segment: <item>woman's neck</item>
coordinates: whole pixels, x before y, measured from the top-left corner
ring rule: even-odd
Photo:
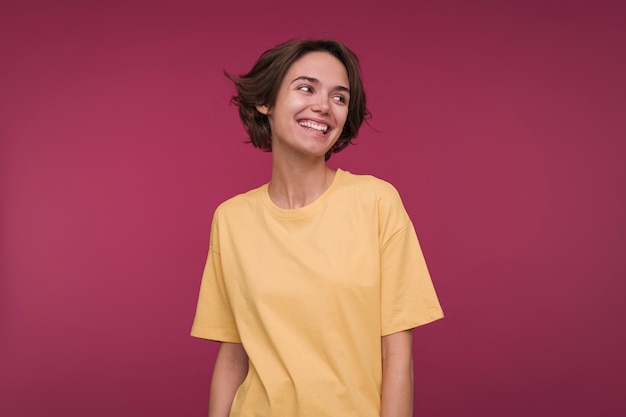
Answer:
[[[296,209],[309,205],[319,197],[329,187],[333,180],[336,172],[327,166],[323,158],[314,160],[307,163],[295,163],[291,161],[279,160],[273,157],[272,170],[272,177],[268,187],[268,192],[271,199],[275,205],[283,209]]]

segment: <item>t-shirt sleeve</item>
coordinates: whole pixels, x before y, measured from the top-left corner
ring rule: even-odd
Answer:
[[[381,246],[381,334],[386,335],[420,326],[442,318],[443,312],[436,293],[413,225],[410,220],[396,232]]]
[[[211,236],[207,259],[202,278],[196,311],[191,331],[191,336],[225,342],[240,343],[240,338],[225,285],[219,249],[219,239],[217,221],[215,216],[211,229]]]

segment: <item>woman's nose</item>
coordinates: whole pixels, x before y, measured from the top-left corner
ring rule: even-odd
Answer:
[[[313,103],[311,106],[312,110],[317,112],[324,113],[328,113],[329,111],[329,104],[327,100],[322,98],[323,97],[318,97]]]

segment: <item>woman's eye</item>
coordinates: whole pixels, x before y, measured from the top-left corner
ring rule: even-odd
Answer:
[[[338,95],[337,96],[333,96],[333,99],[341,103],[345,103],[346,102],[346,98],[344,96]]]
[[[305,92],[310,92],[313,90],[308,86],[304,85],[299,87],[299,90]]]

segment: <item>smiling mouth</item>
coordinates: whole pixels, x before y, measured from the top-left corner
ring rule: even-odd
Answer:
[[[311,121],[312,120],[302,120],[298,122],[298,124],[304,127],[318,131],[322,133],[326,133],[328,131],[329,127],[328,125]]]

